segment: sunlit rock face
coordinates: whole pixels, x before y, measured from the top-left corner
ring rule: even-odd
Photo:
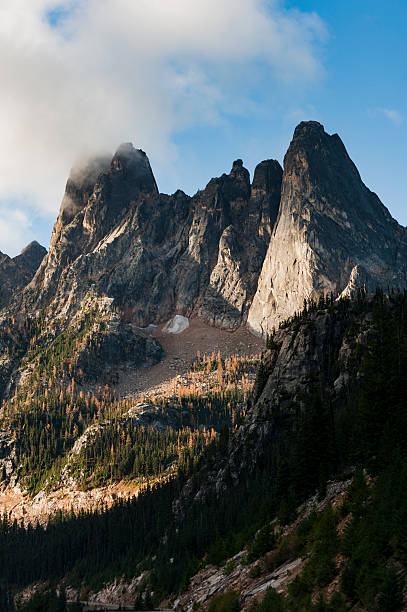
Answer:
[[[179,190],[171,196],[159,193],[147,156],[129,144],[123,144],[109,162],[104,158],[95,159],[72,171],[51,240],[49,253],[26,292],[27,301],[39,304],[54,301],[60,312],[75,313],[90,289],[98,295],[112,297],[117,307],[139,325],[164,322],[177,313],[186,316],[199,316],[216,325],[233,328],[245,323],[278,211],[280,196],[282,170],[277,161],[264,161],[256,168],[253,183],[241,160],[236,160],[230,173],[211,180],[206,187],[191,198]]]
[[[257,331],[265,333],[303,306],[304,298],[316,297],[322,293],[346,294],[361,286],[373,289],[377,286],[406,286],[407,253],[406,230],[395,221],[376,195],[365,186],[338,135],[328,135],[321,124],[312,121],[302,123],[296,128],[293,139],[285,157],[279,216],[262,269],[256,294],[250,309],[248,324]]]
[[[394,220],[375,194],[364,185],[339,136],[327,134],[321,124],[311,121],[298,125],[284,160],[284,172],[276,160],[265,160],[256,167],[252,181],[240,158],[234,161],[230,173],[214,178],[191,198],[180,190],[171,195],[160,194],[146,154],[127,143],[120,146],[113,158],[97,157],[72,170],[51,239],[49,252],[26,291],[24,299],[30,308],[52,302],[62,315],[75,314],[90,291],[96,296],[112,298],[116,308],[138,326],[163,323],[177,314],[188,317],[198,316],[214,325],[232,329],[246,323],[258,333],[265,333],[303,306],[304,299],[330,293],[346,295],[363,286],[370,290],[378,285],[403,287],[406,283],[407,251],[406,230]]]

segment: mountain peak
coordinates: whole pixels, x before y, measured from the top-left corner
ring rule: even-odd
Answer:
[[[136,149],[131,142],[120,144],[112,160],[111,167],[111,173],[122,175],[125,180],[130,182],[135,191],[149,193],[158,194],[158,189],[149,161],[148,157],[144,151],[140,149]]]
[[[77,213],[85,207],[92,192],[95,184],[101,174],[109,169],[112,157],[104,156],[95,156],[75,165],[71,170],[66,186],[65,192],[60,209],[60,220],[63,225],[70,223]]]
[[[269,331],[280,322],[302,308],[303,298],[317,298],[322,292],[338,294],[351,291],[355,284],[354,278],[358,270],[358,286],[362,283],[370,290],[378,285],[386,287],[389,281],[400,287],[405,286],[407,275],[407,258],[406,245],[400,242],[401,230],[380,201],[363,183],[339,136],[326,133],[322,124],[315,121],[301,122],[296,128],[285,158],[278,220],[270,243],[248,319],[250,325],[259,332]]]
[[[233,162],[231,171],[229,177],[232,177],[234,181],[243,188],[244,197],[249,197],[250,191],[250,174],[248,170],[244,167],[242,159],[238,159]]]
[[[307,121],[299,124],[295,129],[293,137],[284,159],[284,171],[286,175],[293,173],[297,175],[308,176],[312,181],[316,180],[325,184],[328,191],[349,190],[351,182],[356,192],[361,182],[360,174],[349,156],[343,143],[338,134],[329,134],[324,130],[324,126],[316,121]],[[347,201],[345,197],[344,204]]]
[[[44,257],[47,252],[37,241],[33,241],[24,248],[20,254],[13,258],[3,254],[0,251],[0,307],[5,306],[14,295],[21,289],[30,282]]]
[[[23,255],[31,253],[41,252],[45,255],[46,249],[35,240],[33,240],[27,245],[22,250],[20,254]]]
[[[71,278],[76,280],[77,305],[89,289],[89,279],[94,279],[97,290],[115,299],[120,307],[131,308],[139,325],[163,321],[174,312],[197,315],[217,324],[232,327],[247,322],[257,331],[266,331],[303,306],[303,298],[316,297],[322,292],[342,293],[364,278],[373,286],[390,282],[402,287],[407,276],[407,249],[402,232],[381,203],[364,185],[339,136],[326,133],[322,124],[316,121],[304,121],[297,126],[284,161],[284,172],[277,160],[263,160],[255,169],[252,182],[241,158],[234,159],[230,172],[212,180],[191,199],[178,191],[174,196],[160,195],[146,153],[129,142],[122,143],[108,162],[88,164],[82,173],[72,173],[67,185],[66,202],[74,214],[60,216],[55,228],[49,251],[31,286],[39,289],[39,300],[48,300],[57,291],[69,301],[71,294]]]
[[[277,160],[270,159],[260,162],[256,167],[254,173],[252,187],[253,191],[259,189],[267,191],[274,188],[277,185],[280,191],[283,171],[280,164]]]
[[[36,271],[47,252],[47,250],[35,240],[31,242],[23,249],[19,255],[14,258],[14,261],[20,265],[21,265],[33,275],[35,271]]]
[[[117,149],[116,154],[117,155],[123,154],[124,155],[130,155],[134,152],[136,151],[136,150],[132,142],[124,142],[126,143],[121,143]],[[142,150],[137,150],[141,153],[145,154]]]
[[[324,127],[320,122],[313,120],[308,121],[303,121],[298,124],[295,129],[294,134],[294,139],[300,135],[311,134],[321,134],[325,133]]]

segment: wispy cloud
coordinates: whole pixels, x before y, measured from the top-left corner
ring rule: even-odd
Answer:
[[[279,87],[308,84],[319,78],[322,70],[317,46],[325,36],[324,25],[316,14],[283,9],[281,1],[259,0],[120,0],[66,0],[15,0],[0,5],[0,80],[2,88],[0,99],[0,201],[25,196],[37,210],[52,214],[57,210],[69,169],[77,156],[113,150],[122,141],[132,140],[163,165],[178,155],[171,141],[174,131],[198,124],[217,124],[229,108],[236,108],[242,86],[254,72],[252,66],[262,66],[261,76],[276,82],[276,97]],[[0,239],[8,233],[0,230]],[[240,108],[246,108],[242,98]]]
[[[400,125],[403,122],[404,118],[401,112],[400,111],[395,109],[381,108],[380,110],[390,121],[396,125]]]
[[[375,117],[382,115],[390,121],[396,126],[398,126],[402,124],[404,120],[404,115],[398,110],[389,108],[379,107],[369,111],[370,116]]]

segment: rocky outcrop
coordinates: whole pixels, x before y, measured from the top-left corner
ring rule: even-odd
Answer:
[[[37,273],[31,285],[35,290],[35,299],[44,302],[56,296],[66,304],[72,293],[70,284],[74,279],[70,268],[78,258],[90,252],[105,236],[109,234],[128,207],[132,199],[137,197],[142,190],[157,193],[157,187],[147,157],[143,151],[134,149],[131,144],[125,144],[120,147],[111,161],[104,157],[89,160],[80,167],[73,168],[67,183],[59,214],[52,233],[49,252]],[[81,284],[88,284],[90,279],[84,277]]]
[[[199,610],[206,611],[211,609],[211,600],[216,595],[233,591],[238,593],[242,611],[250,611],[255,603],[262,600],[268,589],[272,588],[279,593],[286,593],[288,585],[301,573],[307,560],[306,556],[302,557],[297,555],[295,549],[286,561],[275,566],[272,560],[276,558],[276,550],[271,550],[260,558],[252,561],[246,548],[231,558],[222,566],[208,565],[198,571],[191,579],[187,589],[175,600],[173,609],[177,612],[193,612],[199,606]],[[297,519],[282,530],[282,536],[287,542],[291,534],[314,512],[322,512],[330,503],[336,508],[341,507],[346,498],[352,479],[345,481],[330,481],[327,486],[325,499],[321,500],[317,494],[311,497],[303,504],[297,508]],[[276,530],[280,527],[275,519],[274,526]]]
[[[6,306],[15,293],[29,283],[47,252],[38,242],[33,241],[24,248],[20,255],[12,258],[0,252],[0,307]]]
[[[12,475],[15,468],[16,464],[15,441],[11,435],[4,431],[0,430],[0,481],[6,481]]]
[[[227,494],[228,487],[237,485],[254,472],[271,453],[278,457],[282,451],[282,446],[299,428],[303,418],[317,396],[323,395],[326,403],[331,405],[334,412],[342,410],[346,398],[356,381],[361,382],[361,356],[366,347],[373,329],[371,307],[361,312],[352,308],[341,310],[341,305],[334,302],[332,306],[322,306],[304,313],[299,317],[290,321],[275,333],[268,343],[269,347],[263,354],[245,420],[230,438],[228,451],[225,458],[203,468],[198,488],[192,479],[187,482],[181,495],[174,505],[175,512],[182,520],[192,499],[200,503],[215,491],[218,496]]]
[[[248,318],[249,325],[258,332],[265,333],[302,308],[304,299],[315,297],[322,293],[347,294],[362,284],[369,290],[374,290],[376,286],[405,286],[407,275],[407,231],[395,221],[376,195],[365,186],[338,135],[328,135],[321,124],[312,121],[302,123],[296,128],[293,139],[284,160],[284,169],[279,217],[263,266],[254,300]]]
[[[14,263],[24,269],[27,273],[27,275],[34,275],[34,274],[38,268],[47,252],[45,248],[36,241],[33,241],[24,248],[20,254],[13,259]]]
[[[131,325],[123,322],[117,314],[113,313],[102,325],[96,324],[82,343],[81,347],[75,357],[75,373],[84,372],[82,378],[88,381],[109,383],[116,383],[118,378],[117,367],[138,368],[144,366],[151,366],[159,362],[163,354],[162,347],[156,339],[147,334],[142,333]],[[80,318],[77,326],[81,325]]]

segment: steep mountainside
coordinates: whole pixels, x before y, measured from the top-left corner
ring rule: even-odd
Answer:
[[[372,297],[360,291],[354,299],[310,301],[302,312],[284,324],[268,342],[251,401],[217,437],[205,441],[195,461],[192,438],[184,447],[187,453],[176,475],[127,503],[119,503],[107,512],[68,518],[57,517],[45,530],[16,528],[3,521],[0,536],[5,585],[63,580],[71,599],[92,589],[112,603],[138,603],[138,609],[152,609],[153,603],[179,610],[231,610],[308,612],[358,610],[405,610],[407,557],[405,544],[407,467],[406,453],[407,427],[405,368],[407,364],[407,292],[385,295],[379,289]],[[216,375],[236,372],[233,359],[226,370],[218,366]],[[196,364],[197,371],[212,369],[210,361]],[[123,434],[116,420],[113,431],[119,439]],[[257,599],[265,601],[256,608]]]
[[[147,156],[129,144],[121,145],[112,159],[97,158],[72,171],[51,240],[49,252],[25,294],[27,308],[54,302],[60,314],[74,314],[91,288],[97,295],[112,298],[122,314],[140,326],[165,322],[175,313],[201,317],[209,323],[226,328],[234,328],[247,322],[253,330],[264,334],[302,307],[303,300],[325,293],[346,294],[361,286],[371,290],[378,286],[406,286],[407,246],[406,230],[395,221],[376,195],[365,186],[338,135],[328,135],[319,123],[312,121],[298,125],[284,160],[284,173],[276,160],[263,161],[256,168],[252,182],[241,160],[236,160],[229,174],[213,179],[191,198],[179,190],[171,196],[159,193]]]
[[[378,286],[405,287],[407,270],[407,231],[395,221],[376,195],[364,185],[338,134],[328,135],[321,124],[312,121],[302,123],[296,128],[293,139],[285,157],[279,218],[262,268],[257,291],[248,318],[249,325],[258,331],[271,331],[278,323],[302,308],[304,298],[318,297],[321,293],[347,294],[358,287],[365,286],[369,291]]]
[[[277,161],[263,161],[256,169],[252,185],[247,171],[240,160],[235,161],[230,174],[210,181],[205,190],[198,192],[192,199],[179,190],[171,196],[159,194],[146,154],[128,144],[120,147],[108,166],[104,160],[96,160],[80,171],[74,170],[68,182],[58,219],[53,230],[49,252],[27,291],[27,297],[39,305],[53,300],[63,312],[76,312],[90,287],[99,294],[114,298],[114,303],[139,325],[164,322],[176,312],[187,315],[198,314],[210,322],[228,327],[236,327],[245,321],[278,211],[282,170]]]
[[[0,252],[0,308],[7,305],[15,292],[27,285],[31,280],[47,252],[45,248],[40,245],[34,240],[22,250],[21,255],[11,258]]]
[[[145,610],[159,604],[216,610],[249,608],[259,594],[254,560],[270,553],[269,570],[284,578],[283,596],[263,610],[401,610],[407,563],[406,549],[407,423],[406,411],[407,325],[407,233],[361,180],[338,135],[328,135],[318,122],[306,122],[297,126],[282,169],[276,160],[265,160],[256,167],[252,181],[241,160],[191,198],[180,190],[171,195],[160,194],[146,154],[126,142],[112,158],[98,157],[72,170],[47,254],[35,243],[14,260],[0,254],[0,503],[9,515],[0,521],[0,608],[9,608],[11,594],[34,583],[63,584],[83,599],[117,578]],[[309,495],[325,499],[320,518],[287,527]],[[164,347],[172,346],[170,379],[154,387],[151,366],[163,367],[161,339]],[[209,594],[196,598],[193,589],[176,603],[174,599],[191,584],[212,583]],[[267,349],[261,357],[251,345],[252,331],[267,337]],[[178,314],[183,325],[167,344],[165,335],[177,326],[164,324]],[[235,594],[221,593],[227,588],[239,589],[236,566],[248,582]],[[343,509],[329,507],[339,491],[343,497]],[[46,530],[29,522],[45,520],[54,512]],[[218,580],[220,599],[212,601],[214,580]],[[228,350],[222,354],[221,337],[229,336]],[[330,600],[315,608],[318,594]],[[338,485],[325,495],[331,477]],[[55,511],[70,508],[74,511],[65,517]],[[25,527],[10,522],[15,517],[24,519]],[[334,606],[330,599],[332,591],[340,591]]]

